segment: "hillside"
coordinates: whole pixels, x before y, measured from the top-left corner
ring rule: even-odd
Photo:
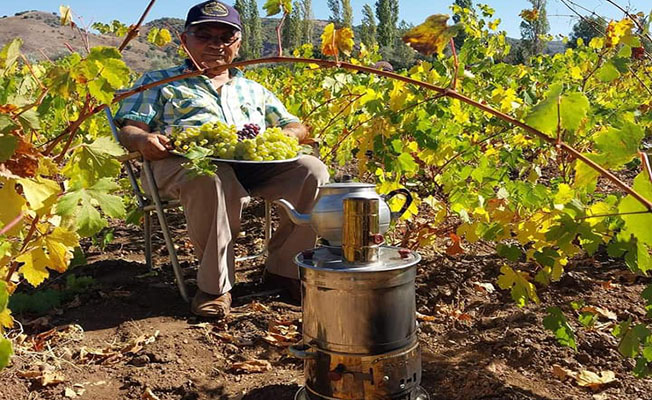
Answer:
[[[56,59],[70,53],[66,45],[70,45],[74,50],[82,50],[84,46],[79,32],[70,28],[61,26],[57,15],[39,11],[25,11],[12,16],[7,16],[0,18],[0,46],[17,37],[23,38],[22,52],[33,60]],[[176,57],[178,40],[174,32],[181,32],[183,28],[183,20],[178,18],[161,18],[145,24],[141,29],[141,36],[131,42],[124,53],[124,58],[129,67],[138,72],[166,67],[175,64],[180,60]],[[275,29],[278,19],[268,18],[262,18],[263,32],[263,56],[272,55],[276,48],[276,36]],[[145,40],[146,32],[152,27],[167,28],[172,32],[174,44],[161,48],[154,46]],[[89,38],[90,46],[106,45],[119,46],[123,39],[107,35],[90,33]],[[315,34],[314,43],[318,44],[319,34],[328,22],[315,19]]]

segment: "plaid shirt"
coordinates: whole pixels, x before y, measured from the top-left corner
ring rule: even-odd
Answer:
[[[240,129],[246,124],[251,123],[259,125],[262,131],[268,126],[277,126],[282,127],[292,122],[300,122],[297,117],[289,113],[280,100],[271,92],[261,85],[244,77],[242,72],[233,68],[230,72],[232,79],[221,88],[221,95],[213,86],[209,78],[203,75],[183,79],[152,88],[125,99],[116,115],[116,121],[122,125],[125,119],[147,123],[152,131],[166,132],[164,128],[175,125],[195,126],[217,120],[233,125]],[[133,86],[136,87],[181,74],[189,71],[188,63],[167,69],[149,72],[143,75]]]

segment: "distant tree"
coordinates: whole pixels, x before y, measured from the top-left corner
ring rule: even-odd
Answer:
[[[302,31],[303,43],[313,43],[314,31],[314,21],[313,23],[314,16],[312,10],[312,4],[311,0],[302,0],[301,4],[302,22]]]
[[[378,20],[377,33],[377,40],[380,46],[392,48],[394,44],[394,41],[397,36],[398,6],[398,0],[377,0],[375,4],[376,6],[376,16]]]
[[[337,26],[339,26],[341,22],[341,19],[340,0],[328,0],[327,3],[328,7],[331,12],[331,14],[329,18],[329,21],[334,23]]]
[[[461,48],[467,36],[465,32],[461,31],[454,39],[455,45],[457,49]],[[472,9],[473,5],[471,0],[454,0],[454,4],[462,8]],[[459,23],[461,19],[460,15],[454,13],[453,17],[454,23]]]
[[[353,11],[352,9],[350,0],[341,0],[342,11],[341,14],[341,26],[350,28],[352,27],[353,17]]]
[[[374,14],[373,10],[369,4],[364,4],[362,12],[363,17],[360,29],[360,38],[361,42],[365,44],[369,48],[373,47],[377,42],[376,38],[377,30],[376,20]]]
[[[263,51],[263,47],[262,24],[259,14],[257,0],[249,0],[249,8],[250,16],[249,14],[250,43],[251,54],[252,58],[261,58]]]
[[[239,13],[241,17],[242,27],[242,41],[239,54],[242,59],[250,59],[252,54],[251,49],[251,45],[250,16],[249,5],[246,0],[235,0],[234,7]]]
[[[606,20],[598,16],[589,16],[581,19],[573,26],[567,46],[571,48],[577,47],[577,39],[581,38],[584,42],[587,46],[592,39],[597,36],[603,36],[605,33],[607,24]]]
[[[303,40],[302,29],[302,16],[301,5],[295,0],[293,5],[291,14],[288,17],[283,25],[282,36],[283,47],[290,51],[301,45]]]
[[[532,10],[537,18],[525,19],[522,21],[520,26],[522,39],[521,44],[522,55],[525,60],[531,56],[537,54],[542,54],[546,48],[546,44],[540,37],[540,35],[544,35],[548,33],[550,29],[546,10],[547,0],[528,0],[532,5]]]

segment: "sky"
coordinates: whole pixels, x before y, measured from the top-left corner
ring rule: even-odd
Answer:
[[[18,12],[28,10],[37,10],[58,13],[59,5],[64,4],[72,8],[74,15],[81,17],[85,24],[96,22],[108,22],[115,19],[127,24],[135,23],[149,2],[149,0],[115,0],[105,1],[71,0],[54,1],[50,0],[0,0],[0,16],[10,16]],[[449,6],[454,0],[433,0],[427,1],[399,0],[399,18],[416,25],[424,21],[428,15],[442,13],[450,14]],[[522,9],[530,8],[530,3],[525,0],[485,0],[473,2],[488,4],[496,10],[496,17],[501,18],[500,30],[506,30],[510,37],[520,37],[519,25],[521,21],[519,14]],[[551,29],[550,33],[554,35],[568,35],[577,19],[571,17],[573,13],[558,0],[548,0],[548,13]],[[170,17],[185,18],[188,8],[201,0],[157,0],[146,21],[162,17]],[[607,18],[622,19],[622,12],[604,0],[572,0],[572,2]],[[650,13],[652,6],[652,0],[617,0],[618,4],[630,9]],[[315,17],[321,19],[328,19],[329,13],[326,0],[312,0]],[[354,16],[354,24],[360,23],[362,6],[367,3],[373,6],[376,0],[351,0]],[[262,5],[266,0],[257,0],[263,17]],[[233,0],[225,0],[228,4],[233,4]],[[577,9],[585,15],[589,12]]]

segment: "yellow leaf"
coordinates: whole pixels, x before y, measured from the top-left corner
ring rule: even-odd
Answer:
[[[558,191],[554,198],[554,203],[560,205],[565,205],[575,198],[575,193],[573,189],[569,185],[565,184],[559,184]]]
[[[70,8],[71,7],[62,5],[59,7],[60,19],[60,24],[63,26],[69,25],[72,21],[72,13]]]
[[[79,245],[78,240],[78,236],[75,232],[71,232],[61,228],[55,228],[51,234],[45,237],[45,243],[48,253],[50,262],[48,266],[60,272],[64,272],[68,268],[69,262],[73,256],[73,251],[75,247]]]
[[[607,27],[606,32],[606,47],[613,47],[617,45],[624,39],[632,36],[632,30],[634,27],[634,23],[630,18],[625,18],[619,22],[611,21]]]
[[[459,226],[457,230],[457,234],[464,237],[469,243],[474,243],[478,241],[479,237],[476,231],[479,224],[476,222],[472,224],[463,224]]]
[[[19,256],[16,260],[25,264],[20,268],[19,272],[32,286],[36,287],[46,279],[49,275],[46,267],[49,262],[49,260],[42,247],[38,247],[30,252]]]
[[[584,387],[589,387],[594,390],[598,389],[603,385],[610,383],[616,380],[615,373],[609,370],[605,371],[601,371],[599,375],[593,372],[587,370],[583,370],[574,376],[578,385]]]
[[[332,23],[326,26],[321,36],[322,42],[321,51],[324,55],[337,57],[340,51],[341,52],[349,56],[354,46],[353,36],[354,37],[353,31],[349,28],[335,29],[335,25]]]
[[[533,22],[539,19],[539,10],[535,8],[533,9],[528,9],[522,10],[520,14],[518,15],[520,16],[525,20],[529,22]]]
[[[11,311],[7,308],[6,308],[0,312],[0,327],[8,328],[12,328],[14,325],[14,321],[11,315]]]
[[[583,78],[582,71],[578,66],[574,66],[570,68],[570,75],[572,79],[577,80],[582,80]]]
[[[462,29],[462,25],[458,24],[451,26],[447,26],[449,15],[439,14],[428,16],[425,22],[409,30],[402,38],[405,43],[421,54],[428,55],[435,53],[441,53],[450,40]]]
[[[6,225],[17,217],[21,212],[25,204],[25,199],[16,192],[15,187],[15,180],[11,179],[0,178],[0,222],[2,226]],[[22,226],[21,224],[17,224],[14,228],[10,229],[7,233],[9,235],[15,234],[20,230]]]
[[[30,209],[35,211],[40,215],[46,214],[56,202],[59,194],[61,193],[61,189],[58,183],[54,181],[40,177],[29,179],[27,178],[18,180],[22,187],[25,197],[29,204]]]
[[[451,102],[450,110],[454,117],[454,121],[461,124],[469,122],[470,117],[468,112],[464,110],[460,101],[456,99],[452,99]]]
[[[407,99],[407,92],[405,89],[405,84],[402,82],[394,82],[392,91],[390,93],[390,99],[389,106],[391,110],[395,112],[398,111],[404,107]]]
[[[595,37],[590,41],[589,46],[589,47],[593,49],[598,50],[602,49],[604,46],[604,42],[605,42],[603,37]]]

